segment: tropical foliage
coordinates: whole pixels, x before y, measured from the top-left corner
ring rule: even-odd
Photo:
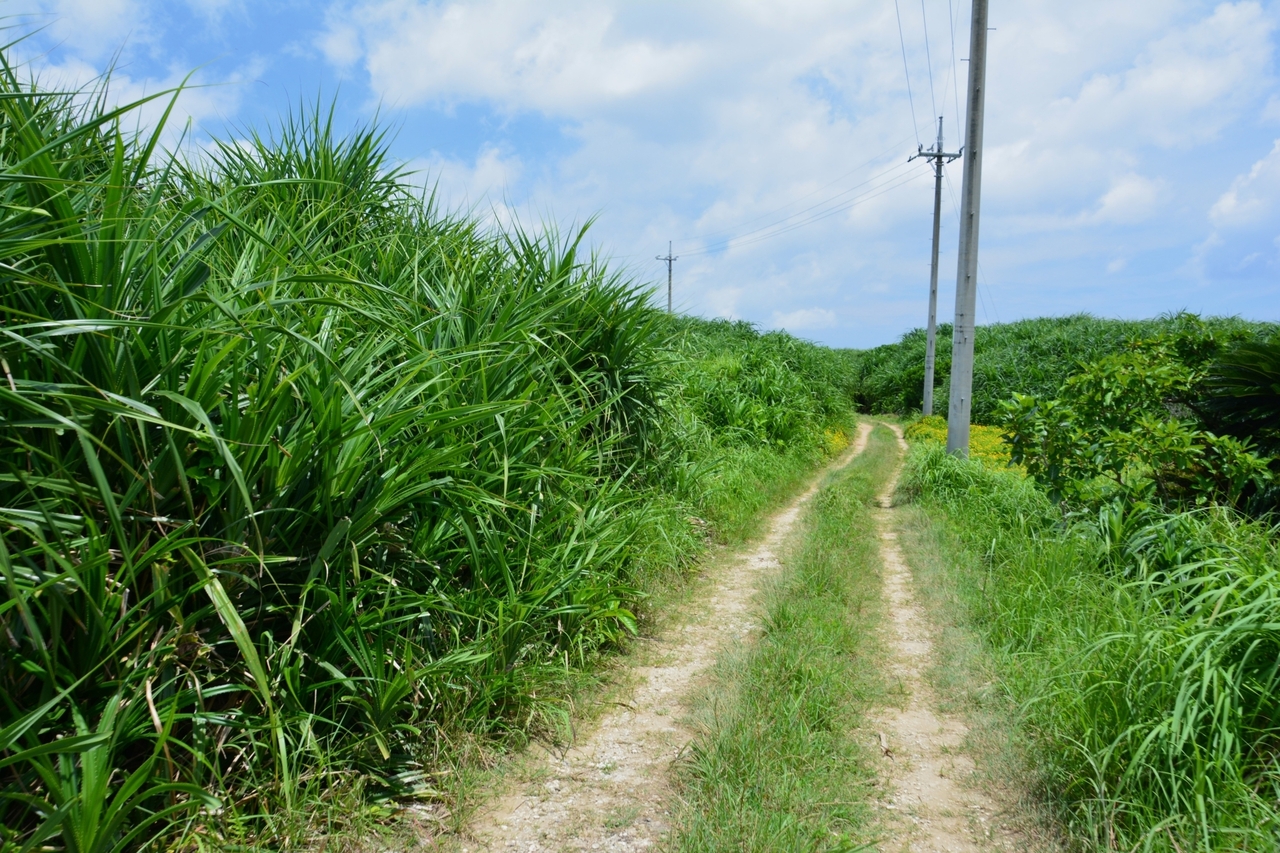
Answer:
[[[1206,378],[1207,394],[1201,409],[1203,415],[1223,431],[1252,439],[1269,452],[1280,453],[1280,333],[1265,341],[1246,341],[1226,352],[1208,368]]]
[[[811,465],[845,416],[829,355],[782,335],[762,338],[747,326],[676,324],[650,306],[645,292],[583,251],[583,235],[486,230],[470,218],[442,213],[389,159],[377,127],[339,135],[323,110],[300,110],[268,134],[217,144],[193,161],[162,152],[163,120],[148,134],[127,133],[139,104],[109,109],[104,93],[50,94],[4,65],[0,79],[0,581],[0,850],[113,853],[186,832],[220,843],[299,844],[324,812],[304,805],[444,794],[460,737],[499,737],[556,728],[566,683],[632,632],[649,576],[686,567],[712,528],[739,512],[730,496],[767,457]],[[777,400],[795,408],[783,418],[769,413]]]
[[[1164,505],[1203,505],[1209,503],[1260,507],[1273,497],[1275,460],[1257,454],[1250,434],[1240,438],[1211,432],[1198,414],[1206,409],[1206,401],[1216,401],[1220,411],[1237,415],[1236,428],[1252,423],[1238,415],[1250,411],[1260,433],[1267,420],[1253,396],[1226,396],[1241,385],[1224,385],[1225,372],[1245,358],[1247,371],[1255,369],[1249,353],[1256,347],[1248,343],[1229,350],[1223,361],[1208,362],[1208,354],[1218,349],[1183,334],[1131,342],[1124,350],[1084,365],[1064,382],[1056,399],[1017,394],[1002,408],[1013,459],[1046,486],[1053,498],[1095,503],[1117,493],[1136,500],[1152,499]],[[1235,409],[1221,401],[1237,402]]]

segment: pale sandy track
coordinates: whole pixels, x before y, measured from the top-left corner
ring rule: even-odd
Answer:
[[[924,675],[933,662],[933,647],[925,614],[915,599],[913,577],[898,544],[892,499],[898,476],[896,471],[880,494],[876,518],[884,570],[884,596],[888,611],[887,638],[891,684],[905,693],[904,707],[884,709],[869,721],[884,752],[880,768],[890,794],[885,802],[887,837],[880,848],[888,853],[928,853],[1011,850],[1024,846],[1021,838],[1002,821],[1002,809],[973,782],[974,763],[963,751],[967,728],[961,720],[938,711],[938,702]],[[900,429],[891,424],[903,452],[907,448]]]
[[[723,650],[752,632],[755,616],[753,601],[763,582],[780,567],[776,551],[793,529],[804,504],[815,494],[828,473],[846,465],[866,447],[871,425],[862,424],[850,452],[816,478],[808,490],[771,518],[766,536],[759,545],[717,566],[701,596],[687,609],[694,616],[652,641],[643,655],[645,663],[632,669],[634,688],[567,752],[547,752],[527,776],[535,780],[519,784],[477,815],[461,848],[472,851],[638,851],[651,849],[668,831],[671,764],[695,734],[681,722],[684,712],[682,701]]]

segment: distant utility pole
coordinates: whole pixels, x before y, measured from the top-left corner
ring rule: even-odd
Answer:
[[[933,414],[933,397],[935,366],[937,293],[938,285],[940,222],[943,165],[961,157],[960,153],[944,153],[943,148],[943,118],[938,116],[938,136],[936,146],[925,152],[921,146],[918,154],[908,159],[928,159],[933,161],[935,173],[935,193],[933,219],[932,248],[924,383],[923,388],[923,415],[928,416]]]
[[[959,245],[947,444],[948,452],[962,457],[968,455],[972,396],[979,231],[988,16],[988,0],[973,0],[965,135],[963,177],[961,200]]]
[[[669,250],[667,256],[656,256],[657,260],[666,262],[668,267],[668,314],[673,313],[672,300],[672,273],[673,263],[679,258],[672,255],[672,244],[669,240]]]

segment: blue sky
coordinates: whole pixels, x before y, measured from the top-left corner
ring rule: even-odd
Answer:
[[[644,281],[665,283],[665,266],[653,259],[675,241],[676,305],[689,313],[745,319],[832,345],[865,347],[890,341],[925,320],[932,188],[927,165],[905,159],[934,136],[932,116],[943,115],[950,149],[957,144],[968,41],[968,3],[952,0],[702,0],[696,3],[605,0],[340,0],[333,2],[214,0],[49,0],[5,6],[19,31],[42,28],[15,49],[41,77],[61,85],[84,85],[114,62],[113,97],[125,100],[172,85],[194,69],[198,84],[180,104],[198,139],[264,128],[301,99],[334,100],[345,125],[379,119],[395,129],[392,153],[437,187],[444,204],[499,222],[574,224],[596,215],[592,243]],[[1275,62],[1280,5],[1249,0],[1216,4],[1178,0],[993,0],[981,239],[979,323],[1081,311],[1134,318],[1183,309],[1280,321],[1280,99]],[[940,320],[953,312],[959,162],[944,193]]]

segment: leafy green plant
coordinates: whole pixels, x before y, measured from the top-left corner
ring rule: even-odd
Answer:
[[[1237,435],[1250,438],[1273,451],[1280,449],[1280,334],[1265,341],[1243,342],[1223,354],[1207,370],[1206,384],[1208,393],[1204,408],[1222,421],[1225,428]]]
[[[759,484],[785,458],[791,482],[821,458],[819,432],[848,413],[835,385],[804,380],[834,373],[812,345],[740,328],[733,352],[752,363],[744,407],[770,418],[765,400],[803,407],[801,414],[719,433],[704,420],[710,388],[681,380],[730,347],[710,330],[683,331],[649,303],[648,293],[585,250],[586,232],[485,231],[469,218],[442,213],[391,161],[377,127],[338,133],[330,110],[302,107],[270,132],[216,145],[196,161],[161,151],[165,119],[144,135],[124,132],[140,103],[109,109],[104,92],[51,94],[0,65],[0,606],[0,852],[116,853],[193,828],[211,843],[299,845],[315,830],[306,800],[337,787],[366,798],[429,795],[455,741],[514,738],[555,728],[569,683],[635,631],[647,573],[686,568],[706,537],[696,523],[738,516],[711,481],[733,473]],[[757,434],[795,445],[758,447]]]
[[[1012,458],[1047,488],[1055,500],[1098,502],[1120,492],[1172,504],[1201,504],[1213,501],[1236,505],[1270,488],[1273,479],[1268,460],[1258,456],[1248,442],[1210,433],[1190,415],[1190,405],[1204,380],[1202,371],[1181,362],[1170,339],[1144,341],[1083,366],[1063,383],[1058,399],[1043,400],[1018,393],[1002,407]]]

